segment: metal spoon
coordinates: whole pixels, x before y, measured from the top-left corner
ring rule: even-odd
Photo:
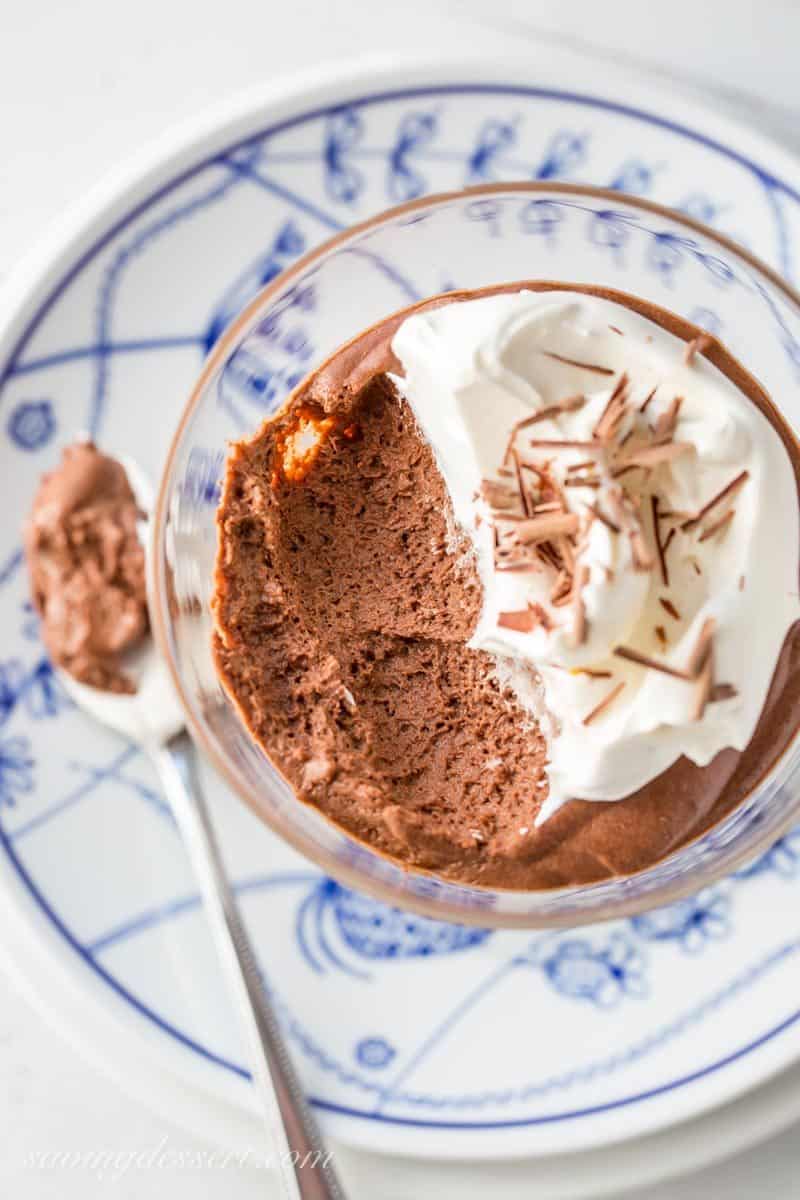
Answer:
[[[181,833],[192,864],[216,946],[248,1044],[253,1077],[275,1163],[280,1173],[284,1200],[345,1200],[344,1192],[293,1067],[276,1019],[263,986],[257,961],[224,866],[197,772],[196,750],[185,728],[184,716],[166,668],[151,638],[126,659],[125,667],[138,687],[133,695],[112,694],[79,683],[62,671],[59,676],[74,702],[97,720],[139,744],[153,762]],[[142,511],[150,512],[153,492],[145,475],[133,460],[120,458]]]

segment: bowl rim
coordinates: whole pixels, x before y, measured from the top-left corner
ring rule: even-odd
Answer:
[[[160,475],[150,537],[148,602],[153,634],[180,702],[191,737],[232,790],[265,825],[316,866],[341,883],[389,905],[399,905],[428,918],[491,928],[525,929],[566,928],[593,921],[617,920],[643,910],[634,897],[609,901],[609,912],[585,918],[580,914],[498,912],[481,906],[456,908],[447,900],[398,891],[390,884],[367,875],[325,851],[311,850],[303,835],[262,811],[223,753],[219,753],[195,715],[173,655],[168,634],[166,556],[161,554],[168,514],[168,492],[181,439],[210,382],[262,308],[276,294],[337,247],[395,218],[445,203],[502,194],[562,194],[618,203],[662,218],[703,236],[740,259],[784,294],[800,313],[800,293],[778,272],[732,238],[679,211],[645,198],[607,188],[565,182],[521,180],[480,184],[444,192],[435,192],[382,210],[328,238],[297,259],[256,294],[225,329],[207,357],[187,399],[173,433]],[[713,883],[765,852],[793,826],[796,815],[789,813],[776,829],[759,836],[718,868],[711,867],[699,882],[693,872],[671,879],[651,908],[678,901]],[[511,890],[507,894],[538,896],[544,901],[613,883],[631,881],[686,849],[685,845],[644,871],[590,884],[543,890]],[[491,896],[499,890],[446,879],[434,871],[407,865],[373,850],[376,857],[384,858],[404,874]],[[793,738],[757,786],[761,788],[785,770],[790,753],[798,744],[799,734]],[[320,812],[320,816],[357,846],[363,844]]]

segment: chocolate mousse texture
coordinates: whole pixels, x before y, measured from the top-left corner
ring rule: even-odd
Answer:
[[[405,865],[475,885],[521,889],[543,889],[587,883],[644,869],[709,829],[745,798],[784,751],[800,725],[800,626],[794,626],[785,642],[757,731],[745,751],[724,750],[702,769],[683,757],[636,793],[616,802],[572,800],[537,826],[536,816],[547,795],[546,742],[531,714],[500,681],[491,656],[467,647],[482,605],[481,585],[466,534],[456,526],[443,478],[409,408],[386,375],[401,368],[391,352],[391,337],[410,311],[496,292],[564,288],[561,284],[529,282],[435,298],[382,322],[344,347],[298,388],[281,411],[231,450],[218,516],[219,546],[214,598],[216,663],[222,682],[254,737],[303,802],[312,805],[351,835]],[[627,304],[707,355],[767,416],[783,440],[800,481],[798,445],[762,390],[721,345],[684,320],[630,297],[588,286],[581,290]]]
[[[24,544],[34,604],[41,618],[42,636],[52,661],[80,682],[110,692],[129,693],[135,690],[121,663],[121,656],[139,642],[148,631],[144,551],[136,531],[140,513],[123,466],[86,441],[65,448],[59,467],[42,477],[24,532]]]

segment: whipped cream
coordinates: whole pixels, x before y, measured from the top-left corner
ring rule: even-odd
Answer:
[[[787,631],[798,616],[798,499],[792,464],[780,437],[765,415],[712,364],[654,322],[611,300],[565,291],[538,293],[523,290],[476,298],[413,314],[398,328],[391,345],[404,373],[393,381],[409,403],[449,488],[456,522],[472,540],[483,588],[483,609],[470,645],[494,655],[499,676],[540,723],[549,742],[549,792],[539,822],[572,797],[604,801],[624,798],[658,775],[683,754],[702,767],[726,746],[742,751],[753,735]]]

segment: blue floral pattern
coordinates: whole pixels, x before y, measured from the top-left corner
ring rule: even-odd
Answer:
[[[206,352],[211,349],[224,329],[240,313],[259,291],[275,278],[301,254],[308,248],[306,238],[294,220],[289,220],[280,227],[268,248],[234,280],[216,305],[203,338],[203,345]]]
[[[611,188],[625,193],[637,195],[646,195],[652,190],[654,179],[659,170],[663,169],[664,164],[649,164],[637,158],[629,158],[623,162],[614,175],[609,184]]]
[[[0,806],[14,806],[19,796],[29,793],[33,790],[34,782],[33,772],[35,764],[29,739],[22,736],[16,736],[0,741]]]
[[[768,873],[773,873],[782,878],[792,880],[800,876],[800,829],[795,829],[773,844],[771,848],[753,863],[737,872],[737,878],[747,879]]]
[[[371,962],[431,957],[468,949],[484,944],[492,931],[444,923],[418,916],[372,900],[329,879],[323,879],[302,902],[298,909],[296,925],[298,943],[307,960],[316,971],[323,971],[325,963],[357,976],[368,977],[362,967],[350,965],[343,957],[343,952],[350,951],[359,960]]]
[[[554,134],[549,141],[543,157],[532,172],[532,177],[541,181],[558,179],[567,180],[573,178],[577,169],[585,163],[588,151],[589,138],[587,134],[565,129]]]
[[[659,942],[673,941],[690,953],[699,953],[709,940],[726,937],[730,931],[730,899],[719,891],[706,890],[695,896],[654,911],[633,917],[631,923],[634,930],[646,941]]]
[[[496,167],[502,168],[500,161],[503,155],[516,145],[518,128],[515,119],[507,120],[488,119],[479,129],[474,147],[470,150],[467,160],[467,172],[465,183],[470,185],[494,179]]]
[[[603,1008],[612,1007],[627,995],[642,995],[645,991],[644,960],[636,945],[622,933],[615,933],[601,948],[595,948],[587,938],[565,937],[542,962],[542,968],[547,978],[557,992],[566,997],[585,1000]]]
[[[27,669],[20,659],[16,658],[0,663],[0,726],[8,719],[18,704],[23,702],[30,717],[36,720],[47,717],[55,717],[65,708],[72,706],[48,658],[41,658]]]
[[[7,431],[11,440],[19,449],[27,451],[37,451],[44,447],[52,438],[56,430],[56,421],[51,401],[43,399],[20,402],[13,408],[7,423]]]
[[[367,1037],[359,1041],[355,1048],[355,1058],[360,1065],[372,1070],[378,1070],[387,1067],[396,1056],[396,1051],[388,1041],[381,1037]]]
[[[361,194],[364,186],[363,176],[359,169],[348,161],[348,156],[360,141],[363,131],[363,123],[359,112],[353,108],[346,108],[331,114],[327,120],[324,140],[323,157],[326,178],[325,184],[329,197],[337,203],[353,205]]]
[[[387,191],[393,202],[400,203],[415,199],[425,193],[428,189],[425,178],[418,168],[413,165],[413,154],[433,141],[437,128],[435,113],[409,113],[401,120],[395,143],[389,152],[387,172]]]

